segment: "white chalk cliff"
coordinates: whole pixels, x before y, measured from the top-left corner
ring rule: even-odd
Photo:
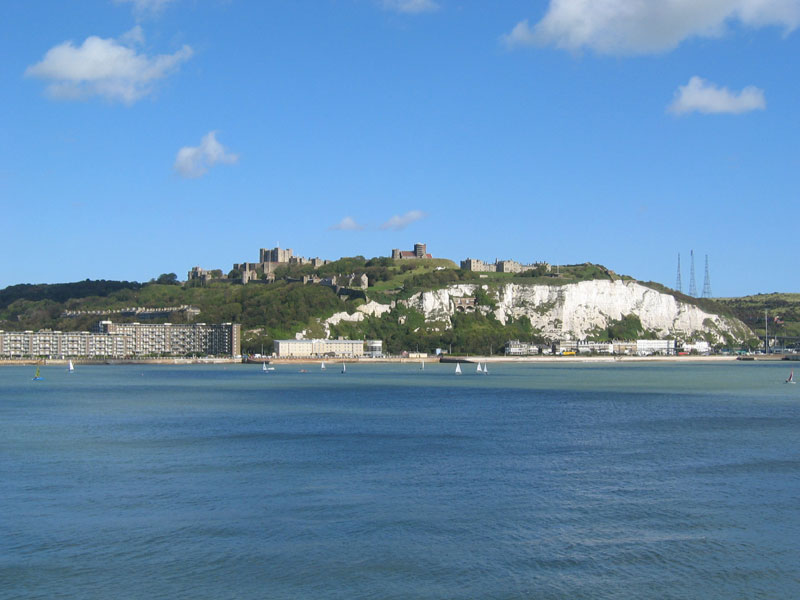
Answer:
[[[564,285],[534,285],[506,284],[498,288],[481,286],[496,303],[495,317],[504,324],[511,318],[527,317],[533,326],[549,337],[564,339],[585,339],[594,330],[606,328],[610,322],[632,314],[638,316],[644,328],[655,332],[661,337],[676,336],[689,339],[707,333],[721,341],[724,333],[740,340],[753,334],[740,320],[707,312],[695,305],[679,301],[674,296],[660,292],[634,281],[594,280]],[[451,318],[457,309],[454,298],[473,296],[478,285],[461,284],[416,294],[404,303],[421,312],[429,322],[444,322],[448,328],[452,325]],[[490,308],[478,306],[476,310],[490,313]]]

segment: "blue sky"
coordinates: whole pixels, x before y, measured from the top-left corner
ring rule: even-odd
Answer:
[[[103,278],[146,280],[168,271],[184,276],[192,266],[229,270],[233,262],[256,261],[259,247],[288,246],[304,257],[383,256],[421,240],[436,258],[600,263],[618,272],[674,286],[680,252],[685,292],[689,282],[689,251],[694,249],[697,289],[702,291],[705,254],[709,254],[712,290],[717,297],[799,289],[794,234],[798,217],[800,0],[509,0],[501,2],[454,0],[5,0],[0,6],[0,196],[5,221],[0,285]]]

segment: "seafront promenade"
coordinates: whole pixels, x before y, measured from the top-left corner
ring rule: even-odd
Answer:
[[[612,356],[595,355],[591,356],[541,356],[519,357],[493,356],[448,356],[444,361],[437,357],[415,358],[394,357],[374,358],[271,358],[247,360],[242,358],[183,358],[117,359],[102,360],[92,359],[72,359],[75,365],[185,365],[234,364],[247,363],[256,365],[265,362],[274,365],[286,364],[293,365],[318,364],[322,362],[332,365],[339,363],[382,364],[418,364],[422,362],[429,364],[443,363],[475,363],[536,364],[555,363],[564,364],[649,362],[654,363],[729,363],[738,361],[735,356],[725,355],[697,356]],[[51,365],[67,365],[68,360],[64,359],[0,359],[0,366]],[[759,362],[784,360],[784,355],[759,355],[750,358],[754,361]]]

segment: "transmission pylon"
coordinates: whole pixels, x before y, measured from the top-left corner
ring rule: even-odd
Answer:
[[[682,292],[682,283],[681,272],[680,253],[678,253],[677,273],[676,288],[677,292]]]
[[[705,255],[705,272],[703,289],[702,296],[704,298],[711,298],[712,296],[710,280],[708,255]]]
[[[694,256],[692,249],[690,252],[690,273],[689,292],[689,296],[696,297],[697,293],[695,279]]]

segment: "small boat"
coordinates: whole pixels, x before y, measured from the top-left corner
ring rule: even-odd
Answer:
[[[323,362],[321,362],[320,368],[321,370],[325,370],[326,368],[325,363]]]
[[[425,369],[425,365],[424,361],[421,361],[420,364],[420,370],[424,370]]]
[[[267,366],[266,362],[263,362],[262,365],[262,372],[267,372]]]
[[[488,367],[488,363],[484,363],[483,369],[483,373],[484,375],[488,375],[489,374]]]
[[[75,369],[72,361],[71,358],[68,362],[68,370],[67,368],[68,373],[73,373]]]
[[[33,378],[31,379],[34,381],[39,381],[45,379],[41,376],[40,375],[40,368],[41,367],[37,366],[35,374]]]
[[[477,363],[476,373],[483,373],[483,371],[480,363],[481,362]]]
[[[790,376],[786,379],[785,383],[791,384],[795,384],[796,382],[794,379],[793,372],[793,368],[790,373]]]
[[[462,372],[460,367],[460,363],[456,363],[455,374],[460,375]]]
[[[299,373],[308,373],[308,370],[306,369],[301,369],[300,368]]]
[[[346,373],[346,363],[342,363],[342,368],[341,373]]]

